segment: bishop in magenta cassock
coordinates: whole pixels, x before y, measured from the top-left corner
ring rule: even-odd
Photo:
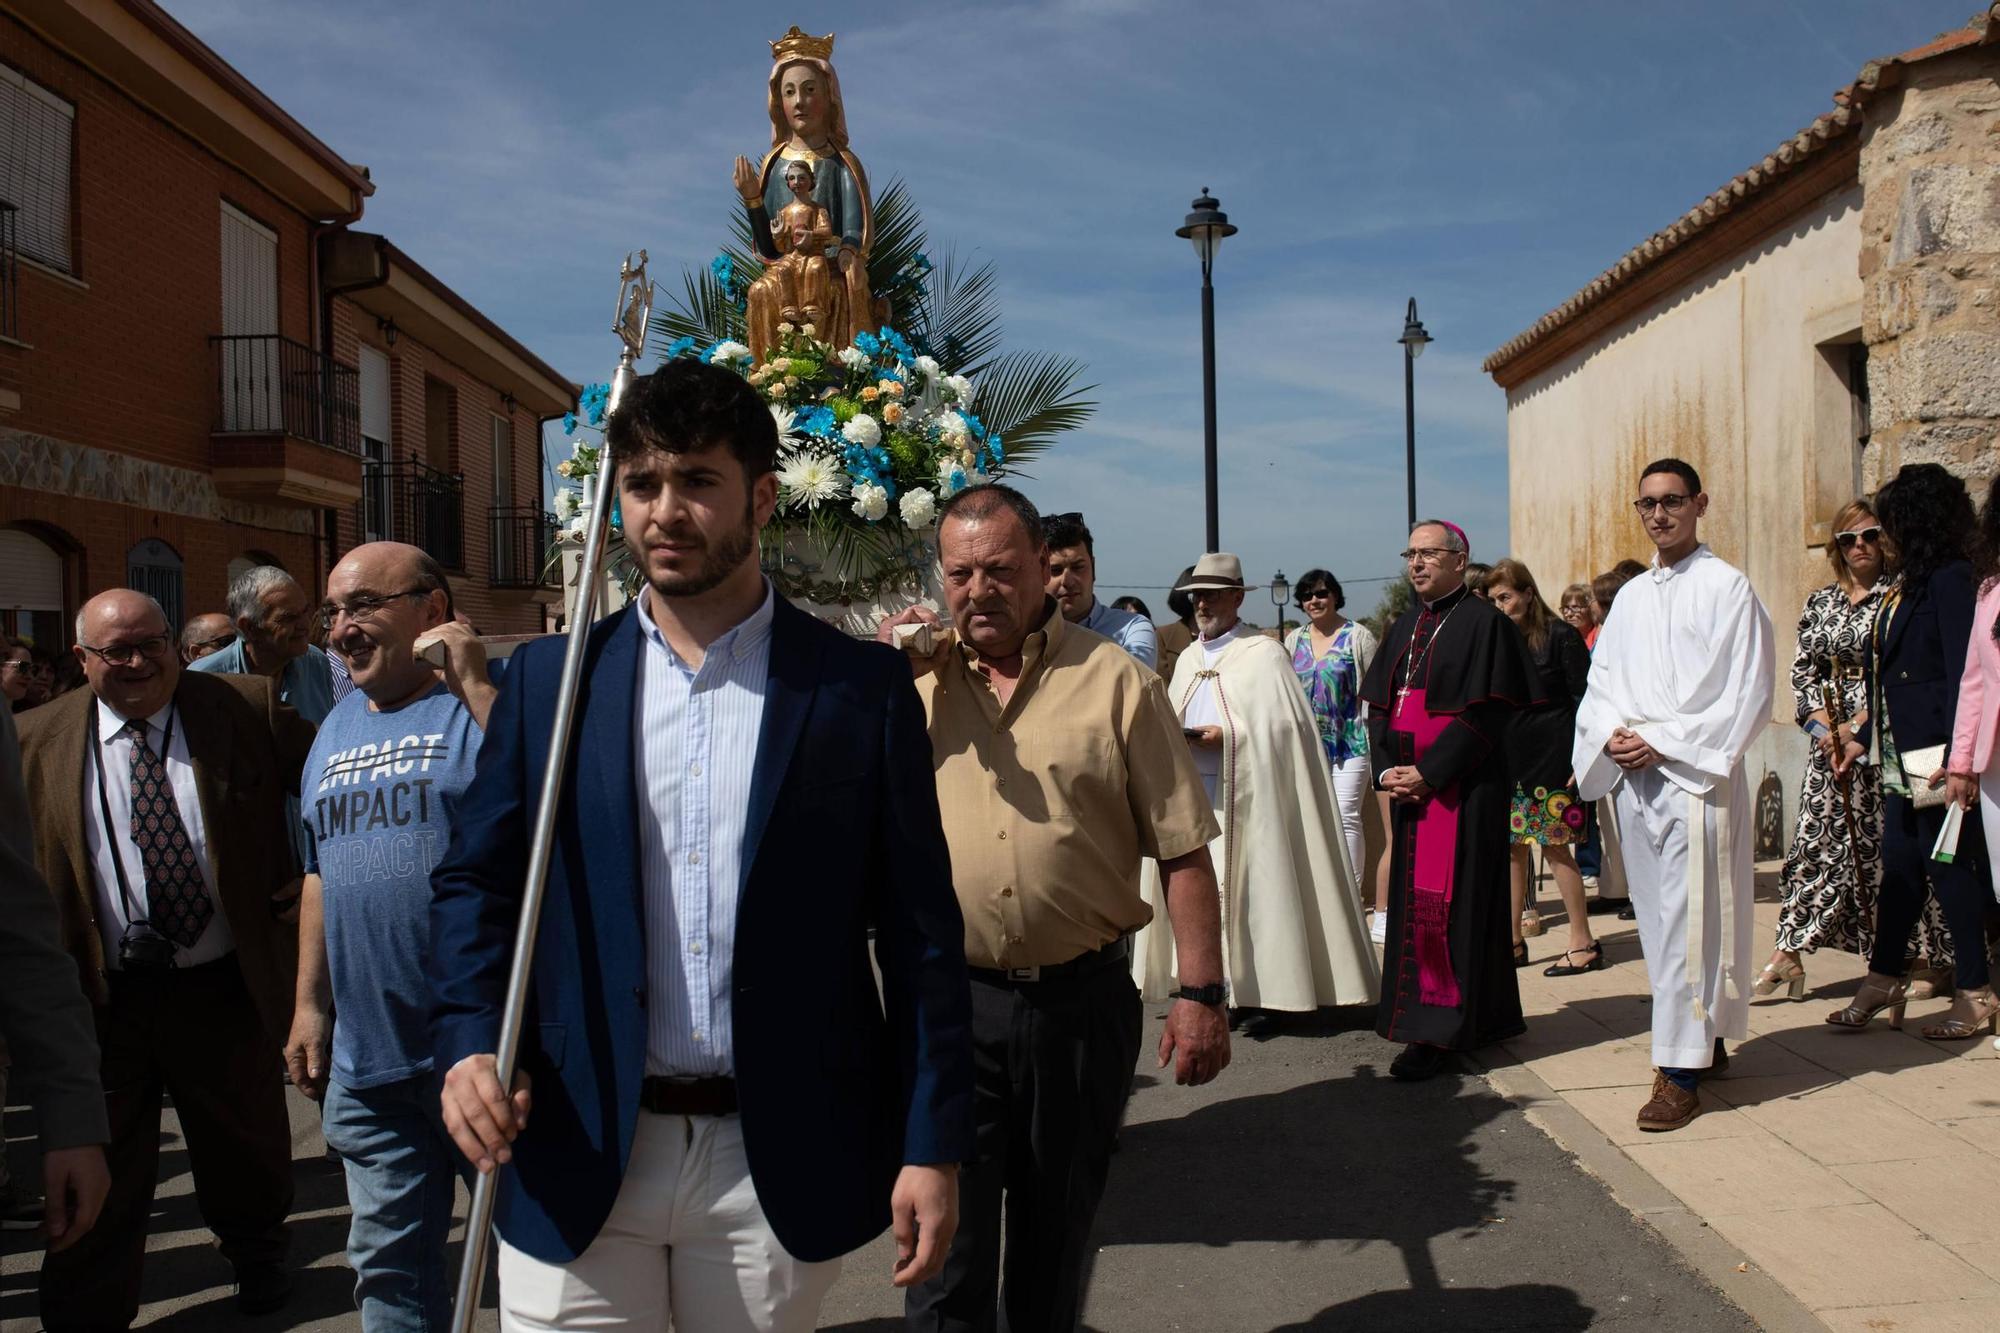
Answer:
[[[1500,743],[1511,711],[1543,700],[1525,638],[1507,617],[1464,587],[1469,545],[1457,525],[1429,519],[1413,529],[1404,559],[1418,602],[1391,626],[1360,690],[1369,709],[1370,755],[1376,786],[1392,795],[1390,900],[1377,1031],[1407,1045],[1389,1071],[1400,1080],[1419,1080],[1440,1072],[1455,1052],[1524,1032],[1511,948],[1508,825],[1513,784]]]

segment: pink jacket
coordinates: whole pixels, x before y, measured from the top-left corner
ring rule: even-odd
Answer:
[[[1951,771],[1975,774],[1986,773],[1994,757],[1996,729],[2000,729],[2000,645],[1994,638],[1995,619],[2000,617],[2000,582],[1984,590],[1978,598],[1957,703],[1953,739],[1948,766]]]

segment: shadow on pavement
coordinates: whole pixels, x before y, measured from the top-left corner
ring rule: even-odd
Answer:
[[[1488,1175],[1474,1160],[1473,1134],[1511,1106],[1479,1082],[1454,1073],[1419,1084],[1397,1084],[1366,1063],[1348,1077],[1317,1081],[1272,1093],[1212,1103],[1182,1117],[1127,1124],[1094,1234],[1098,1247],[1188,1244],[1218,1247],[1241,1242],[1386,1241],[1402,1252],[1411,1290],[1392,1294],[1404,1312],[1419,1293],[1444,1294],[1429,1244],[1437,1236],[1476,1231],[1496,1220],[1515,1183]],[[1328,1151],[1330,1136],[1361,1151]]]
[[[1465,1330],[1569,1330],[1589,1328],[1595,1312],[1581,1303],[1575,1293],[1560,1287],[1538,1284],[1525,1284],[1494,1289],[1460,1288],[1424,1293],[1378,1292],[1327,1308],[1306,1320],[1274,1327],[1269,1333],[1333,1333],[1337,1331],[1409,1328]]]

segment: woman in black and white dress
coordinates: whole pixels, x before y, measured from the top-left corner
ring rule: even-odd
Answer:
[[[1764,997],[1784,986],[1793,1000],[1805,998],[1803,955],[1827,946],[1867,955],[1871,950],[1881,872],[1882,802],[1879,774],[1873,764],[1859,762],[1837,781],[1829,758],[1834,738],[1850,735],[1846,720],[1867,710],[1866,668],[1872,627],[1890,583],[1885,571],[1881,527],[1867,502],[1856,500],[1837,513],[1827,551],[1836,581],[1809,594],[1798,627],[1798,647],[1791,673],[1798,722],[1811,739],[1794,837],[1781,874],[1781,907],[1773,955],[1753,989]],[[1933,966],[1950,964],[1952,946],[1935,902],[1928,904],[1918,934],[1920,956]]]

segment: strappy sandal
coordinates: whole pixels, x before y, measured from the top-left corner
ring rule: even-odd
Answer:
[[[1788,998],[1793,1001],[1803,1001],[1805,997],[1805,972],[1801,961],[1793,960],[1784,968],[1775,963],[1767,963],[1753,987],[1753,993],[1759,997],[1769,997],[1782,985],[1787,987]]]
[[[1886,1009],[1890,1011],[1890,1027],[1899,1031],[1902,1027],[1907,997],[1906,979],[1892,978],[1886,987],[1877,983],[1875,974],[1871,973],[1863,982],[1854,999],[1847,1007],[1827,1015],[1825,1020],[1828,1024],[1853,1030],[1865,1028],[1877,1014]]]
[[[1553,978],[1568,977],[1602,969],[1604,965],[1602,942],[1594,941],[1591,947],[1585,950],[1565,950],[1561,957],[1561,961],[1546,968],[1543,975]],[[1588,958],[1581,964],[1572,962],[1572,958]]]
[[[2000,1019],[2000,999],[1990,987],[1962,992],[1955,996],[1951,1009],[1943,1022],[1922,1027],[1921,1036],[1934,1041],[1955,1041],[1964,1040],[1996,1030],[1996,1021]]]

